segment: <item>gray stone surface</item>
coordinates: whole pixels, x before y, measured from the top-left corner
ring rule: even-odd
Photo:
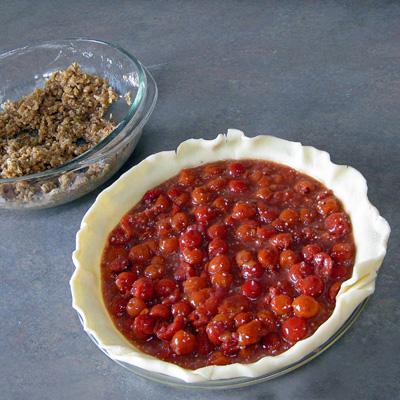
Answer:
[[[208,393],[167,387],[136,377],[104,356],[85,334],[71,303],[68,281],[74,270],[71,258],[80,221],[98,193],[118,176],[93,193],[64,206],[36,212],[14,212],[1,210],[0,245],[0,398],[7,399],[200,399],[206,397],[213,399],[392,399],[400,398],[399,279],[399,219],[400,33],[400,4],[395,1],[293,1],[289,2],[237,1],[56,1],[0,1],[0,53],[29,44],[56,38],[83,36],[108,41],[127,49],[149,67],[159,86],[159,101],[138,146],[121,172],[155,152],[175,148],[181,141],[190,137],[212,138],[232,127],[242,129],[248,135],[268,134],[314,146],[329,152],[334,162],[351,165],[361,171],[368,181],[370,200],[393,227],[387,255],[380,271],[375,293],[356,322],[342,338],[323,354],[298,370],[277,379],[246,388]]]

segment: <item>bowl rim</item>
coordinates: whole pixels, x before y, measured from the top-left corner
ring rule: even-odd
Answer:
[[[134,120],[136,115],[140,113],[146,101],[148,84],[145,69],[141,62],[123,48],[108,42],[95,39],[80,37],[70,37],[72,38],[59,39],[50,41],[46,41],[35,44],[29,45],[11,50],[0,55],[0,64],[10,57],[16,55],[38,48],[44,47],[57,44],[72,44],[75,42],[90,42],[99,44],[116,49],[134,63],[138,71],[139,79],[138,90],[136,96],[123,120],[117,125],[109,135],[92,148],[79,156],[56,167],[33,174],[11,178],[0,178],[0,184],[7,183],[12,183],[22,181],[37,179],[41,179],[58,173],[62,173],[79,166],[85,166],[88,159],[90,159],[90,164],[96,162],[99,158],[105,156],[101,152],[106,146],[119,136],[120,133]]]

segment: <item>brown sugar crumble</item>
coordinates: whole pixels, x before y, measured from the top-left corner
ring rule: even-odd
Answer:
[[[131,93],[129,92],[127,92],[124,97],[127,104],[130,105],[132,104],[131,95]]]
[[[33,93],[14,102],[8,101],[1,107],[5,110],[0,112],[0,178],[14,178],[32,174],[56,167],[69,161],[89,150],[111,133],[117,124],[103,118],[107,109],[118,97],[116,91],[108,84],[107,79],[83,73],[78,64],[74,63],[65,71],[60,71],[53,73],[42,88],[35,89]]]

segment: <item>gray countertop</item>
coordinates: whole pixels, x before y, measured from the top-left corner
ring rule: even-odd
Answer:
[[[83,36],[108,41],[127,49],[147,66],[158,84],[159,99],[137,148],[118,174],[95,192],[65,206],[33,212],[1,211],[0,244],[0,399],[203,399],[394,399],[400,397],[399,273],[400,99],[400,3],[393,1],[270,1],[200,1],[56,1],[0,1],[0,53],[22,46],[56,38]],[[71,304],[69,281],[74,269],[71,258],[80,221],[99,193],[122,173],[152,153],[176,148],[180,142],[190,137],[211,139],[230,128],[242,129],[248,136],[267,134],[296,141],[328,151],[335,163],[352,165],[368,180],[370,200],[391,225],[392,231],[388,246],[388,253],[380,270],[375,291],[355,324],[327,351],[301,368],[282,377],[246,388],[209,392],[171,388],[139,378],[117,365],[100,352],[85,333]]]

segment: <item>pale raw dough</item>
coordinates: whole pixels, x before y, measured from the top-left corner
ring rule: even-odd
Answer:
[[[390,227],[368,200],[366,181],[358,171],[348,166],[339,166],[332,163],[328,153],[310,147],[269,136],[247,138],[241,131],[230,129],[227,134],[210,141],[190,139],[182,143],[176,151],[167,151],[152,155],[124,174],[112,185],[101,193],[83,219],[76,240],[76,250],[72,256],[76,269],[70,283],[73,297],[73,306],[82,318],[85,331],[94,337],[100,347],[112,358],[152,372],[162,373],[189,382],[198,382],[239,377],[257,377],[274,371],[297,362],[325,343],[344,323],[363,300],[374,292],[376,275],[386,253],[386,245],[390,232]],[[192,371],[147,355],[137,350],[115,327],[104,305],[101,290],[100,260],[109,232],[118,224],[122,216],[140,201],[145,192],[177,174],[182,169],[218,160],[247,158],[264,159],[288,165],[323,182],[342,202],[352,221],[355,241],[357,249],[354,271],[351,279],[343,283],[337,298],[335,310],[330,318],[310,337],[297,343],[287,351],[275,357],[265,357],[254,364],[235,364],[223,366],[209,366]]]

